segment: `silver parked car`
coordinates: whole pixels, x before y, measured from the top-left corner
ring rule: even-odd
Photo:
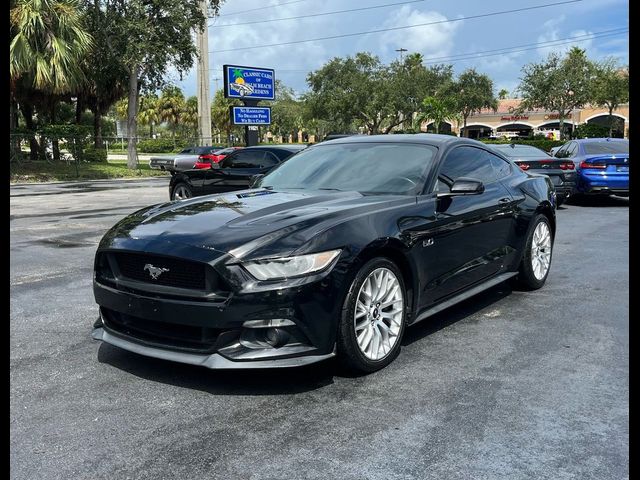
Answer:
[[[195,165],[199,160],[200,156],[206,156],[211,155],[226,147],[220,146],[198,146],[186,148],[176,154],[158,155],[150,157],[149,166],[153,169],[166,170],[172,172],[184,171],[193,169]]]

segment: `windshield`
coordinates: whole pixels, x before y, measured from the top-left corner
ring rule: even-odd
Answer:
[[[282,189],[357,191],[364,194],[416,194],[421,191],[427,176],[433,164],[437,149],[433,146],[402,143],[348,143],[344,144],[322,145],[311,147],[293,156],[258,182],[255,187]]]
[[[547,153],[537,148],[532,146],[520,145],[516,145],[515,147],[507,146],[494,146],[493,147],[500,152],[509,157],[514,157],[525,158],[530,157],[534,158],[539,158],[550,157]]]
[[[603,141],[601,142],[584,142],[584,148],[585,154],[589,155],[594,154],[609,154],[622,153],[629,154],[629,143],[621,141],[615,142],[611,142]]]

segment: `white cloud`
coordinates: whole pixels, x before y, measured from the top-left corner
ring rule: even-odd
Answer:
[[[454,38],[456,30],[461,26],[463,22],[452,22],[392,31],[380,35],[379,46],[385,57],[396,56],[395,49],[400,48],[405,48],[410,52],[417,52],[422,54],[427,62],[431,58],[449,55],[454,47]],[[428,23],[447,20],[446,16],[434,11],[421,12],[405,5],[390,14],[388,19],[384,24],[384,28],[389,28]]]
[[[572,47],[577,46],[583,49],[589,49],[593,43],[593,32],[582,29],[569,31],[561,28],[566,19],[564,15],[551,19],[543,23],[544,32],[538,36],[538,43],[551,42],[558,40],[566,39],[572,37],[579,37],[579,40],[573,41],[565,44],[566,40],[556,44],[546,45],[538,47],[537,51],[540,56],[545,58],[551,53],[557,53],[562,55],[571,49]]]

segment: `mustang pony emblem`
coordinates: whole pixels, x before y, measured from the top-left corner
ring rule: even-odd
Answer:
[[[151,264],[145,264],[144,269],[142,270],[148,271],[152,279],[155,280],[164,272],[166,272],[170,271],[170,270],[166,268],[156,267]]]

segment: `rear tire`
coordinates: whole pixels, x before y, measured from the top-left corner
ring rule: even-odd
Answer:
[[[360,373],[369,373],[382,369],[393,361],[399,353],[406,323],[407,297],[402,275],[396,264],[385,258],[377,257],[364,264],[354,278],[344,302],[337,337],[337,352],[342,363],[348,370]]]
[[[518,284],[528,290],[533,290],[541,288],[546,281],[551,265],[553,242],[553,236],[550,224],[548,218],[542,214],[538,214],[533,219],[525,245],[525,249],[519,269],[518,279],[517,277]]]
[[[181,182],[176,184],[173,189],[171,195],[171,200],[182,200],[193,197],[193,193],[191,187],[185,183]]]

